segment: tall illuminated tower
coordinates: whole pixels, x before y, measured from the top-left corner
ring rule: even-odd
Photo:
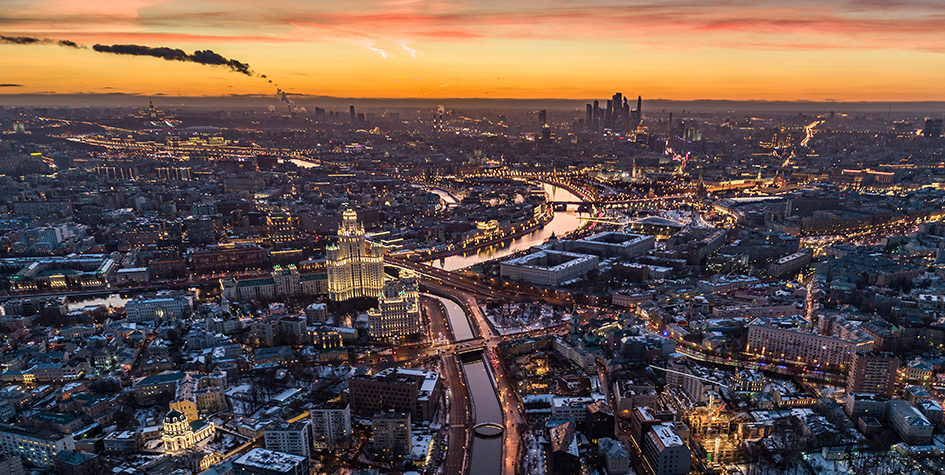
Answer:
[[[375,298],[381,295],[384,284],[383,255],[383,247],[366,240],[363,226],[358,222],[356,212],[347,208],[343,213],[342,222],[338,231],[338,243],[326,248],[329,294],[332,301],[342,301],[360,297],[368,297]]]

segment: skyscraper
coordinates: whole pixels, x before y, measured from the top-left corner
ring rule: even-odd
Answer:
[[[355,106],[351,105],[349,108],[350,119],[350,123],[353,124],[356,122],[356,117]]]
[[[593,122],[594,112],[591,104],[587,104],[586,107],[585,130],[585,132],[592,130],[593,126]]]
[[[634,130],[639,126],[642,121],[642,96],[638,96],[637,104],[637,108],[633,112],[632,122],[631,125]]]
[[[630,107],[628,101],[624,98],[622,106],[621,119],[621,128],[623,133],[628,134],[632,132],[631,127]]]
[[[622,94],[618,92],[613,95],[612,98],[613,115],[612,120],[611,127],[616,130],[620,129],[622,125],[622,121],[621,117],[623,101]]]
[[[368,297],[375,298],[381,295],[384,283],[383,258],[383,247],[365,240],[365,230],[358,221],[356,212],[347,208],[343,213],[342,222],[338,231],[338,242],[326,248],[329,294],[332,301],[342,301],[360,297]]]
[[[613,129],[613,100],[607,100],[606,104],[605,119],[605,123],[604,128]]]
[[[601,117],[599,105],[599,101],[595,100],[593,103],[593,109],[594,113],[593,122],[593,128],[592,130],[596,132],[600,130],[600,119]]]
[[[546,121],[546,110],[539,110],[538,115],[538,117],[539,129],[544,128],[547,122]]]

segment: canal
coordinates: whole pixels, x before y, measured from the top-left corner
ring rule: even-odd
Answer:
[[[484,361],[480,353],[477,359],[469,362],[464,358],[463,369],[469,390],[475,414],[475,424],[490,422],[503,424],[502,413],[492,380],[487,372]],[[503,438],[507,435],[503,433],[500,437],[484,438],[474,435],[470,451],[470,475],[493,475],[501,473]]]
[[[67,296],[68,311],[78,310],[88,307],[104,306],[109,307],[124,307],[127,302],[142,294],[151,293],[164,289],[156,285],[152,288],[127,291],[103,290],[99,292],[83,292],[78,295]],[[219,284],[202,284],[189,287],[195,296],[195,305],[207,301],[211,301],[219,297],[220,289]]]
[[[443,297],[435,296],[443,305],[446,310],[450,328],[454,336],[454,341],[461,341],[475,338],[475,336],[464,311],[459,304],[454,301]]]
[[[493,382],[481,353],[463,355],[463,372],[470,395],[471,403],[475,418],[473,424],[488,422],[503,424],[503,416]],[[492,438],[484,438],[474,435],[470,450],[470,475],[493,475],[501,473],[503,435]],[[447,298],[437,297],[445,306],[450,327],[457,342],[475,337],[468,316],[459,304]]]
[[[483,262],[504,257],[546,242],[554,232],[556,236],[561,237],[577,229],[582,223],[580,217],[587,214],[576,212],[577,205],[569,205],[567,211],[556,211],[552,220],[542,228],[503,244],[483,248],[466,255],[459,254],[428,262],[433,266],[450,271],[462,269]],[[580,197],[562,188],[543,183],[543,187],[548,196],[550,201],[564,201],[575,202],[582,201]]]

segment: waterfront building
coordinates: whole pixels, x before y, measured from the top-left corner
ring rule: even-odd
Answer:
[[[388,340],[410,335],[427,334],[426,328],[423,323],[419,302],[419,277],[412,271],[406,270],[401,273],[400,278],[385,284],[383,292],[379,298],[379,309],[372,309],[368,312],[369,324],[369,331],[372,338],[379,340]]]

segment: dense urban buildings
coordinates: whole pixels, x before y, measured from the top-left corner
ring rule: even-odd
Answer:
[[[870,474],[942,470],[945,323],[945,172],[939,114],[842,103],[682,105],[608,93],[602,100],[528,106],[487,102],[408,106],[305,97],[232,99],[236,105],[207,111],[162,101],[112,108],[3,107],[0,111],[0,213],[0,429],[0,471],[52,470],[62,473],[344,474],[353,473],[595,473],[653,475],[744,473]]]

